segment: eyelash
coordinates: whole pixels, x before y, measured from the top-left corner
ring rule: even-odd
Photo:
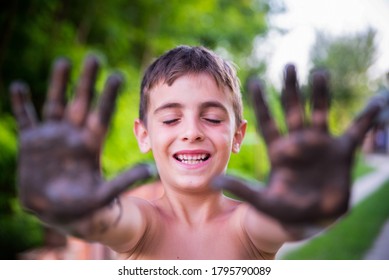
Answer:
[[[220,124],[221,122],[221,120],[215,119],[204,118],[205,121],[206,119],[206,121],[211,123],[214,124]]]
[[[169,125],[173,124],[179,120],[180,119],[173,119],[169,120],[163,121],[163,124],[168,125]]]
[[[216,119],[204,118],[202,118],[206,121],[212,124],[219,124],[223,121]],[[168,120],[161,122],[166,125],[171,125],[179,121],[179,119],[170,119],[172,120]]]

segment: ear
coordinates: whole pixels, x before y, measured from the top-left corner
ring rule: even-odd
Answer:
[[[151,149],[150,141],[148,131],[146,127],[143,122],[139,119],[136,119],[134,123],[134,127],[133,130],[138,142],[138,145],[142,153],[146,153],[150,151]]]
[[[232,152],[234,153],[238,153],[242,144],[246,131],[247,126],[247,122],[248,121],[244,120],[242,122],[236,130],[236,133],[235,131],[232,147]]]

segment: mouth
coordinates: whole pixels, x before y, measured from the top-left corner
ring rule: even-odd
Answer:
[[[212,156],[208,153],[175,153],[173,157],[178,161],[184,164],[191,165],[197,165],[205,162]]]

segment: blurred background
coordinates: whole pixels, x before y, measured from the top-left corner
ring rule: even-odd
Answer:
[[[265,181],[269,168],[265,146],[255,130],[255,120],[244,91],[244,81],[251,75],[258,75],[265,80],[270,106],[276,120],[283,130],[283,115],[279,102],[283,65],[291,62],[297,65],[303,97],[309,98],[309,75],[313,68],[324,67],[330,71],[332,90],[332,109],[329,120],[331,131],[334,135],[340,134],[369,98],[377,93],[387,94],[387,73],[389,69],[389,34],[386,25],[389,14],[389,1],[383,0],[296,1],[286,0],[200,0],[192,1],[172,0],[168,1],[156,0],[14,0],[1,2],[0,7],[0,259],[43,258],[37,255],[28,257],[26,252],[39,248],[66,248],[71,242],[43,227],[36,218],[24,212],[19,205],[15,180],[17,153],[17,128],[11,112],[8,88],[13,79],[21,79],[29,83],[36,112],[41,113],[52,63],[58,56],[68,57],[73,64],[72,79],[68,94],[70,99],[84,58],[91,53],[98,55],[102,63],[96,90],[101,90],[105,80],[112,71],[120,71],[124,74],[126,82],[119,99],[117,108],[105,146],[102,159],[104,175],[108,178],[140,161],[152,160],[151,154],[144,155],[139,152],[132,130],[132,124],[138,113],[139,89],[143,71],[157,56],[178,45],[204,45],[237,64],[245,103],[245,116],[249,123],[248,133],[240,153],[231,157],[229,173],[251,179]],[[389,197],[386,179],[379,182],[383,187],[365,200],[372,199],[367,206],[357,205],[363,209],[353,212],[323,237],[314,240],[294,256],[285,254],[285,258],[310,259],[362,259],[374,243],[389,216],[389,204],[382,199]],[[365,155],[379,155],[385,159],[388,149],[388,128],[383,126],[375,128],[357,158],[353,175],[355,181],[377,171],[383,164],[371,165]],[[96,249],[93,254],[73,255],[67,258],[109,258],[110,255]],[[66,258],[53,255],[46,258]]]

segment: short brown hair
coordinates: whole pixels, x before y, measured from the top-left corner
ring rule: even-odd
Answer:
[[[139,118],[146,124],[148,119],[146,117],[149,104],[149,91],[160,82],[172,85],[176,79],[184,75],[205,73],[214,78],[219,87],[227,87],[231,92],[231,99],[235,115],[237,128],[243,120],[243,108],[239,80],[237,76],[235,67],[229,62],[204,47],[179,46],[162,55],[149,66],[146,70],[142,80],[140,94]]]

